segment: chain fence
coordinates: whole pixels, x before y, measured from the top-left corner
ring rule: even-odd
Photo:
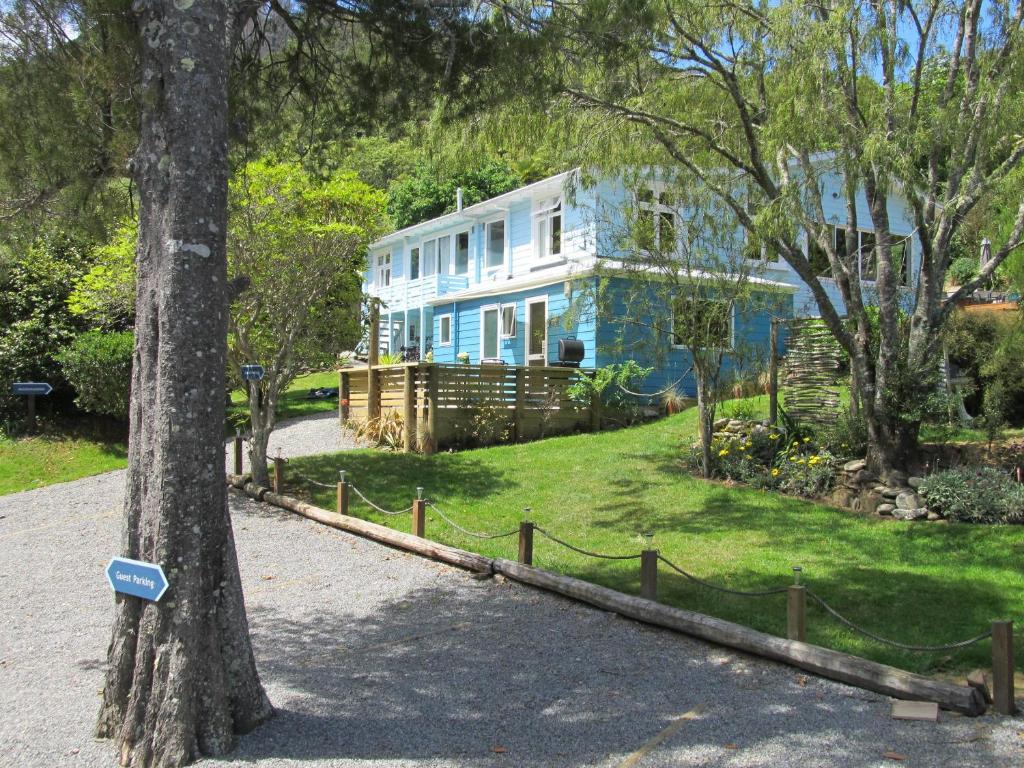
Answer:
[[[471,537],[484,540],[490,540],[506,538],[514,535],[518,535],[519,531],[518,528],[504,533],[490,534],[472,531],[465,528],[457,523],[432,502],[428,500],[426,505],[433,510],[438,516],[452,527],[464,534]]]

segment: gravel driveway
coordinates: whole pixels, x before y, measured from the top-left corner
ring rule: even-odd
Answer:
[[[341,451],[366,446],[356,439],[350,430],[339,428],[338,411],[327,411],[281,422],[273,432],[268,443],[268,456],[273,457],[280,451],[281,455],[289,457]],[[233,439],[228,439],[225,446],[225,458],[227,471],[233,471]],[[248,446],[243,447],[243,471],[248,471],[249,467]]]
[[[1024,765],[1022,720],[989,716],[973,719],[941,713],[939,723],[892,721],[886,698],[805,675],[795,670],[655,629],[500,579],[479,580],[463,572],[381,546],[233,495],[231,501],[243,580],[259,667],[278,716],[241,742],[228,761],[206,761],[205,766],[585,766],[650,768],[654,766],[938,766],[987,768]],[[117,544],[122,471],[0,498],[0,765],[20,768],[117,765],[111,744],[92,740],[113,599],[102,573]],[[907,757],[896,763],[886,751]]]

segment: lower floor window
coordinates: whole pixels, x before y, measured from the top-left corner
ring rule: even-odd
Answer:
[[[452,319],[451,315],[444,315],[439,318],[440,341],[440,345],[451,345],[451,323]]]
[[[498,357],[499,344],[499,307],[487,308],[482,311],[482,352],[481,357],[485,359],[492,359]]]
[[[673,300],[672,329],[672,345],[699,349],[704,348],[733,348],[732,329],[732,307],[728,301],[686,296],[679,296]]]

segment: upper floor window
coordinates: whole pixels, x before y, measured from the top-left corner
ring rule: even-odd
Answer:
[[[451,273],[451,236],[448,235],[438,238],[437,244],[438,252],[438,274],[447,275]]]
[[[857,271],[862,281],[877,281],[877,257],[875,232],[867,230],[856,230],[853,234],[853,252],[848,254],[846,235],[846,227],[830,225],[828,235],[840,260],[846,261],[849,255],[849,262]],[[898,276],[898,285],[909,286],[910,235],[890,234],[891,244],[890,250],[892,265]],[[819,276],[831,276],[831,268],[827,255],[814,238],[808,236],[808,256],[813,272]]]
[[[560,256],[562,252],[562,199],[557,197],[542,202],[536,212],[537,252],[539,258],[544,258]]]
[[[423,242],[423,267],[422,272],[424,277],[430,276],[435,273],[437,264],[437,239],[433,239]]]
[[[467,274],[469,261],[469,246],[470,232],[466,231],[455,234],[455,251],[454,274],[459,275]]]
[[[409,279],[414,280],[419,278],[420,270],[420,250],[418,247],[410,248],[409,263]]]
[[[376,257],[377,271],[377,285],[380,287],[386,287],[390,285],[391,273],[391,253],[380,254]]]
[[[674,252],[677,246],[676,225],[676,216],[673,197],[666,191],[657,192],[649,188],[642,188],[637,194],[637,216],[635,238],[641,250],[667,253]]]
[[[488,222],[486,226],[486,259],[485,264],[487,268],[499,267],[503,265],[505,260],[505,222],[503,218],[499,220]]]

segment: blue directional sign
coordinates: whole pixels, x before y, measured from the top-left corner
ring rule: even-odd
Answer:
[[[49,383],[43,382],[14,382],[11,387],[12,394],[17,395],[28,396],[40,395],[44,396],[52,393],[52,387]]]
[[[113,590],[156,602],[161,598],[168,587],[168,583],[163,571],[159,565],[126,558],[114,557],[108,566],[106,572],[108,580]]]
[[[265,371],[263,366],[258,364],[246,364],[241,366],[242,376],[245,381],[258,381],[264,378]]]

